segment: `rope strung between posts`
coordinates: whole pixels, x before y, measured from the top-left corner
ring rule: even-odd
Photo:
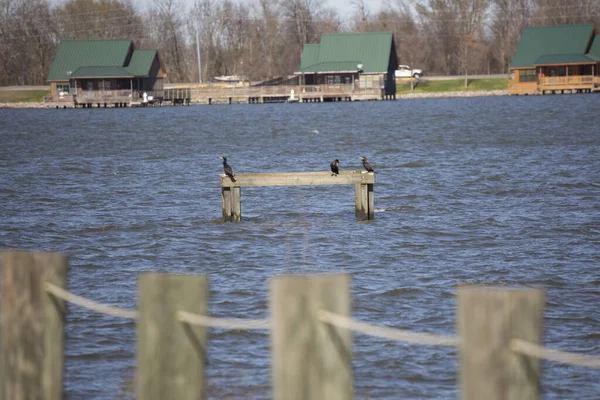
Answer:
[[[45,290],[55,297],[82,307],[102,314],[129,319],[138,319],[138,312],[135,310],[124,309],[116,307],[104,305],[71,293],[53,284],[46,282],[45,285]]]
[[[192,313],[184,311],[177,311],[177,319],[181,322],[193,325],[215,328],[234,330],[269,330],[271,327],[270,320],[266,319],[234,319],[216,318]]]
[[[459,343],[458,337],[423,333],[417,333],[410,331],[395,329],[396,328],[383,327],[357,321],[345,316],[329,312],[324,310],[319,310],[319,318],[321,321],[337,327],[347,329],[370,336],[374,336],[392,340],[401,341],[426,345],[456,347]]]
[[[357,321],[349,317],[323,310],[319,310],[318,317],[320,321],[331,325],[367,335],[393,340],[425,345],[457,347],[461,341],[457,337],[424,333],[416,333],[411,331],[379,326]],[[600,357],[589,356],[552,349],[545,348],[536,344],[519,339],[513,339],[510,343],[510,349],[517,353],[531,357],[571,365],[596,369],[600,369]],[[230,319],[210,317],[191,313],[184,311],[177,311],[177,320],[184,323],[214,328],[234,330],[271,330],[271,321],[267,319]],[[48,293],[58,298],[96,312],[111,316],[129,319],[138,319],[138,311],[104,305],[71,293],[53,284],[46,282],[45,289]]]
[[[510,347],[512,351],[535,358],[566,364],[585,367],[589,368],[600,369],[600,357],[589,356],[557,350],[545,348],[536,344],[519,339],[513,339],[510,343]]]

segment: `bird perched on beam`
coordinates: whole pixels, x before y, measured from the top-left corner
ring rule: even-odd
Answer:
[[[227,161],[226,157],[222,156],[218,157],[222,160],[223,160],[223,167],[224,173],[233,181],[231,182],[236,182],[231,166],[227,163]]]
[[[368,172],[374,172],[372,165],[368,162],[366,157],[362,156],[361,157],[362,163],[365,168]]]
[[[339,173],[339,161],[340,160],[336,159],[330,163],[331,171],[332,171],[332,175],[338,175]]]

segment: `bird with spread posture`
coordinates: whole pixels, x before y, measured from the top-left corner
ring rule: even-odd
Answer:
[[[332,175],[338,175],[339,173],[339,161],[340,160],[336,159],[334,161],[330,163],[331,171],[332,171]]]
[[[361,157],[362,163],[365,168],[368,172],[374,172],[372,165],[368,162],[366,157],[362,156]]]
[[[223,160],[223,167],[224,173],[233,181],[231,182],[236,182],[231,166],[227,163],[227,161],[226,157],[222,156],[218,157]]]

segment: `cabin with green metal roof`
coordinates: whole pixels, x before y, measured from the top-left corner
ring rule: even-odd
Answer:
[[[162,101],[164,87],[163,82],[167,75],[156,49],[136,49],[132,40],[62,40],[50,69],[47,80],[51,87],[51,93],[48,100],[58,102],[72,102],[76,106],[80,105],[85,107],[94,104],[127,106],[150,101]]]
[[[595,35],[595,27],[593,24],[565,25],[527,27],[522,34],[510,66],[512,81],[509,85],[509,94],[537,94],[573,92],[591,92],[597,90],[600,85],[600,35]]]
[[[395,98],[396,88],[394,73],[398,66],[393,33],[389,32],[362,32],[360,33],[341,33],[323,34],[319,44],[305,44],[302,52],[300,68],[295,74],[300,76],[300,85],[344,86],[348,92],[356,92],[362,90],[367,90],[378,92],[382,98]]]

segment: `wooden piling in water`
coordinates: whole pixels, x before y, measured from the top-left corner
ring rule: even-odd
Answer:
[[[140,276],[138,282],[138,308],[139,312],[137,354],[136,395],[137,399],[152,400],[172,399],[185,400],[205,399],[205,376],[204,369],[206,358],[207,331],[205,327],[189,325],[178,321],[176,316],[178,311],[186,311],[202,315],[208,315],[208,278],[201,276],[170,275],[154,273],[145,273]]]
[[[509,347],[511,339],[521,339],[537,344],[541,343],[545,293],[540,289],[508,290],[479,287],[463,286],[458,290],[457,331],[460,337],[460,369],[461,399],[466,400],[477,400],[481,399],[492,400],[535,400],[540,398],[541,374],[541,361],[512,352]]]
[[[68,263],[65,256],[55,253],[39,253],[20,251],[2,252],[2,273],[0,315],[2,319],[0,333],[0,400],[24,400],[29,399],[60,400],[63,396],[64,350],[64,324],[65,306],[64,302],[48,294],[45,289],[46,281],[61,288],[66,288]]]
[[[352,355],[352,334],[350,330],[337,328],[319,321],[318,314],[321,309],[347,316],[351,315],[350,279],[349,275],[316,275],[312,276],[282,276],[273,278],[271,282],[272,354],[273,396],[275,400],[348,400],[353,398]]]
[[[358,171],[343,171],[334,176],[331,172],[302,172],[268,173],[240,174],[235,175],[236,182],[233,182],[230,178],[223,174],[221,176],[222,202],[222,214],[225,221],[241,221],[241,187],[276,186],[302,186],[347,184],[355,185],[355,214],[358,220],[374,220],[374,192],[375,176],[374,172]]]

